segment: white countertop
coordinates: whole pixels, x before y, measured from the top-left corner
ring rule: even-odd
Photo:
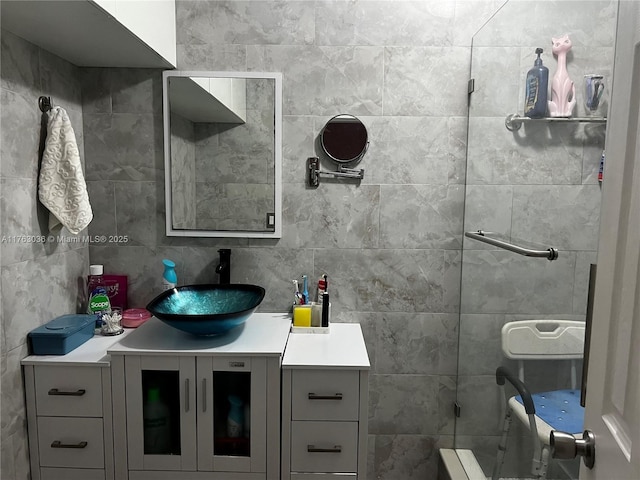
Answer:
[[[281,368],[296,369],[331,368],[356,369],[370,369],[370,364],[360,325],[347,323],[330,323],[330,333],[324,334],[290,333],[289,339]]]
[[[136,330],[125,328],[124,333],[116,336],[105,336],[97,334],[81,345],[65,355],[32,355],[25,358],[21,361],[22,365],[60,365],[69,366],[73,365],[80,366],[88,365],[92,366],[107,367],[110,365],[110,360],[106,350],[128,336]]]
[[[168,326],[156,318],[152,318],[139,327],[130,335],[108,348],[108,353],[112,355],[130,354],[143,355],[155,355],[168,354],[188,356],[197,355],[238,355],[281,356],[287,344],[291,322],[290,315],[282,313],[253,313],[243,325],[239,326],[220,336],[195,336]]]

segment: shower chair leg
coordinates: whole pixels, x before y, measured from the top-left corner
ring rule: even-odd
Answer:
[[[503,426],[503,430],[498,449],[496,457],[496,463],[495,463],[492,475],[492,480],[498,480],[501,468],[503,464],[507,446],[507,439],[511,424],[512,420],[511,413],[511,409],[508,408],[504,419]]]

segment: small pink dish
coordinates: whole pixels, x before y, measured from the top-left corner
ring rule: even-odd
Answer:
[[[131,308],[133,309],[128,309],[123,312],[122,323],[121,321],[122,326],[129,328],[135,328],[139,326],[148,320],[152,316],[150,312],[143,308]]]

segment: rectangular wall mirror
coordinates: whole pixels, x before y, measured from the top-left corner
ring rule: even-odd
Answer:
[[[282,173],[282,73],[248,72],[221,72],[165,71],[163,75],[163,108],[165,163],[166,236],[272,238],[280,238],[282,229],[281,207]]]

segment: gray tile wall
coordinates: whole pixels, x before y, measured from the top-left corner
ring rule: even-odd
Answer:
[[[1,395],[1,456],[0,477],[13,480],[26,480],[30,478],[23,383],[20,362],[28,353],[26,342],[28,332],[56,316],[78,311],[82,300],[84,280],[88,272],[89,250],[86,243],[70,243],[56,240],[43,243],[27,243],[26,236],[48,236],[48,212],[37,201],[37,186],[41,115],[38,105],[38,96],[43,95],[51,96],[55,105],[59,105],[67,110],[77,138],[79,150],[83,155],[83,122],[78,68],[2,29],[0,57],[2,68],[0,79],[0,105],[2,110],[0,188],[0,233],[2,237],[0,261]],[[74,238],[64,229],[58,234],[65,238]]]
[[[452,447],[454,426],[452,403],[455,398],[467,100],[470,37],[457,34],[463,30],[474,31],[491,15],[496,2],[478,2],[473,14],[462,2],[440,0],[431,2],[183,1],[177,2],[179,69],[274,71],[283,72],[284,154],[283,238],[279,240],[249,240],[181,239],[164,237],[164,188],[155,169],[161,169],[160,112],[151,108],[159,99],[160,72],[133,75],[118,69],[88,73],[85,88],[101,87],[95,76],[111,78],[111,92],[86,92],[94,105],[110,105],[109,96],[128,96],[127,90],[137,91],[149,104],[147,111],[140,100],[130,111],[124,102],[118,108],[96,110],[85,104],[86,152],[93,188],[108,192],[110,183],[116,186],[97,209],[110,217],[99,224],[113,226],[116,234],[130,236],[127,245],[91,245],[91,261],[104,263],[109,271],[129,274],[133,302],[142,306],[161,290],[162,257],[172,258],[178,265],[179,283],[218,281],[214,272],[219,246],[232,246],[232,282],[255,282],[268,289],[262,311],[289,310],[292,298],[291,280],[306,272],[313,280],[327,272],[331,285],[334,321],[362,322],[372,363],[370,415],[370,478],[401,479],[436,477],[438,447]],[[360,166],[367,171],[363,183],[323,181],[316,191],[305,187],[305,159],[316,154],[316,137],[327,119],[342,112],[359,116],[370,131],[370,148]],[[130,164],[125,171],[127,152],[142,152]],[[140,125],[140,132],[132,136],[132,127]]]

